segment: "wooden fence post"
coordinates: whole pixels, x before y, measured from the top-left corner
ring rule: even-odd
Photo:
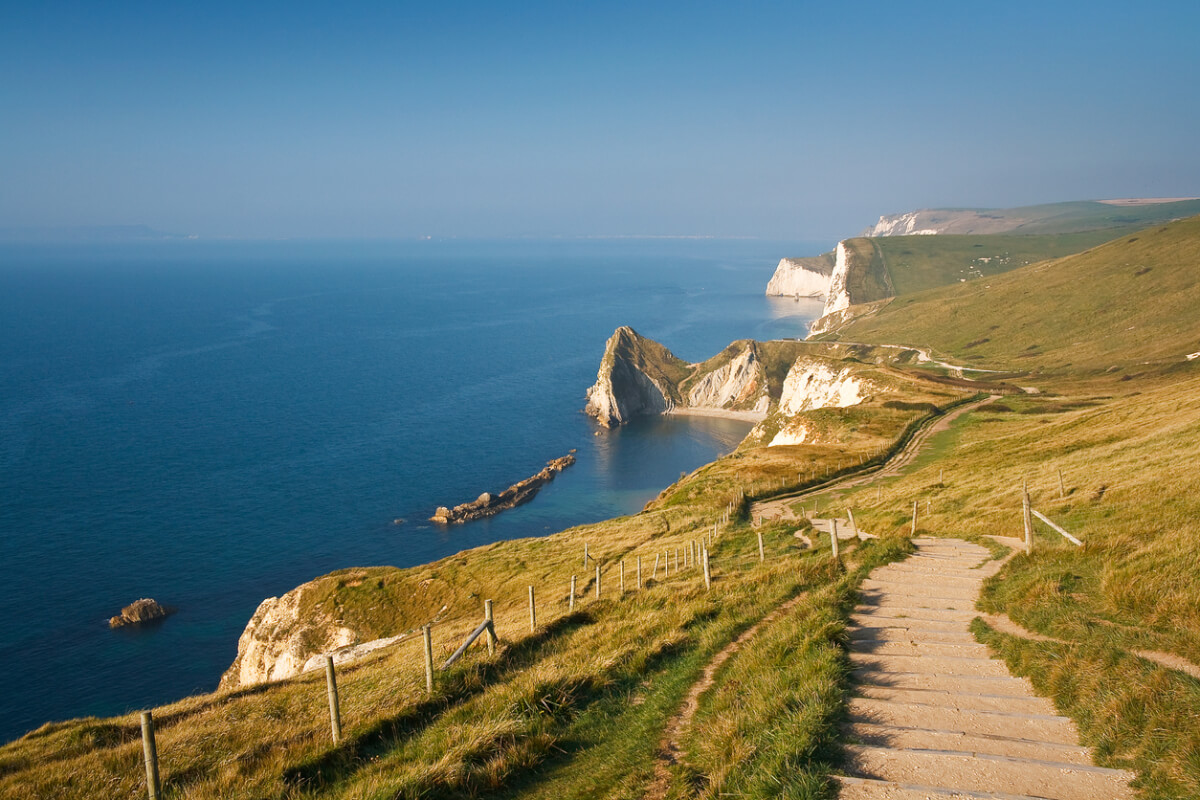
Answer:
[[[760,563],[764,563],[765,559],[764,546],[762,533],[758,531],[757,535],[758,551],[759,551]]]
[[[485,601],[485,619],[489,624],[486,632],[488,652],[490,656],[495,653],[497,638],[494,627],[493,606],[493,601],[489,599]]]
[[[918,502],[914,499],[913,504],[911,531],[910,536],[915,536],[917,528]]]
[[[588,565],[589,557],[588,543],[586,542],[584,543],[583,558],[583,565],[585,569]]]
[[[637,555],[636,570],[636,580],[637,588],[640,592],[642,588],[642,557]]]
[[[528,598],[530,621],[530,627],[531,633],[536,632],[536,617],[535,594],[535,590],[533,585],[528,586]]]
[[[625,593],[625,563],[623,558],[620,563],[619,571],[620,577],[620,594],[622,597]]]
[[[158,765],[154,724],[151,711],[141,712],[141,725],[148,797],[152,800],[161,800],[161,788]]]
[[[1032,524],[1030,500],[1027,488],[1023,486],[1022,493],[1022,516],[1024,531],[1026,553],[1031,555],[1033,548],[1033,529]]]
[[[854,534],[856,538],[861,540],[862,537],[859,534],[859,530],[857,527],[853,514],[852,509],[847,508],[848,518],[849,523],[850,527]]]
[[[427,623],[423,628],[424,650],[424,656],[426,676],[426,689],[427,695],[432,695],[434,688],[433,657],[431,625]]]
[[[658,566],[659,566],[660,554],[656,553],[654,566],[652,574],[652,580],[656,579]]]
[[[1060,467],[1057,471],[1058,478],[1060,490],[1060,499],[1064,499],[1066,494],[1065,489],[1065,485],[1061,468]]]
[[[944,474],[944,470],[943,469],[939,469],[939,482],[938,480],[939,485],[944,485],[944,481],[943,478]]]
[[[837,527],[837,520],[836,517],[831,519],[831,539],[832,555],[835,560],[839,559],[839,541]]]
[[[325,669],[327,681],[327,691],[333,743],[338,744],[342,737],[339,703],[334,664],[332,655],[326,654],[325,659]]]
[[[595,597],[598,601],[601,596],[601,568],[598,563],[595,570]]]
[[[703,574],[705,583],[706,591],[711,590],[711,573],[710,569],[708,549],[704,548],[702,552],[703,566]]]
[[[577,576],[572,575],[570,583],[569,606],[569,612],[573,612],[575,604],[576,586],[576,580]]]

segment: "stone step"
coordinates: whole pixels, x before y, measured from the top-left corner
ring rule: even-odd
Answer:
[[[960,569],[936,568],[914,564],[907,562],[901,562],[881,567],[872,571],[870,578],[887,579],[915,582],[924,581],[943,581],[950,585],[968,585],[977,586],[981,583],[980,570],[974,569]]]
[[[954,599],[965,599],[973,603],[979,594],[979,586],[971,586],[944,585],[940,582],[901,582],[888,579],[880,580],[869,578],[862,581],[860,588],[861,593],[873,592]]]
[[[1099,767],[1058,762],[952,751],[883,748],[869,745],[849,745],[845,748],[849,759],[849,771],[857,776],[906,784],[946,786],[971,791],[1001,791],[1059,800],[1085,800],[1133,798],[1132,791],[1128,788],[1129,773]]]
[[[977,643],[942,643],[902,640],[859,639],[850,641],[850,652],[892,655],[929,656],[942,657],[982,658],[990,660],[987,646]]]
[[[863,610],[856,610],[850,617],[851,624],[866,627],[879,627],[949,631],[958,633],[967,632],[970,621],[980,614],[972,613],[951,612],[961,618],[942,618],[930,619],[914,617],[909,615],[899,616],[885,614],[879,607],[867,607]],[[873,610],[878,613],[868,613]]]
[[[1074,745],[1019,738],[915,727],[908,727],[867,723],[852,723],[846,726],[846,731],[857,743],[890,748],[947,750],[1043,760],[1082,765],[1091,765],[1090,753],[1086,748]]]
[[[857,697],[849,699],[848,708],[851,721],[894,726],[956,731],[973,734],[1028,739],[1070,745],[1078,744],[1077,730],[1069,718],[1061,716],[965,709],[914,703],[898,703],[874,698]]]
[[[1023,679],[1012,677],[984,677],[943,675],[932,673],[883,672],[869,669],[856,669],[851,672],[857,683],[864,686],[880,686],[898,689],[925,689],[937,691],[972,693],[991,695],[1007,695],[1015,697],[1035,697],[1032,687]]]
[[[877,654],[850,652],[848,656],[853,666],[857,668],[869,667],[878,671],[919,672],[966,676],[994,676],[1003,677],[1009,675],[1003,663],[986,658],[968,658],[898,655]]]
[[[845,776],[834,776],[840,784],[839,800],[1046,800],[1026,795],[998,792],[972,792],[951,788],[900,783]]]
[[[918,642],[928,644],[977,644],[976,638],[970,633],[960,630],[946,630],[899,627],[854,625],[847,629],[851,643],[859,641],[866,642]]]
[[[899,591],[895,589],[876,589],[861,589],[859,596],[859,602],[864,605],[873,605],[879,608],[906,606],[918,609],[937,610],[953,610],[969,612],[974,611],[977,595],[966,597],[955,597],[937,594],[924,594],[913,591]]]
[[[1057,711],[1047,699],[1035,696],[1007,694],[987,694],[979,692],[963,692],[935,689],[869,685],[864,685],[857,688],[858,693],[863,697],[899,703],[907,703],[976,710],[984,710],[1056,716]]]

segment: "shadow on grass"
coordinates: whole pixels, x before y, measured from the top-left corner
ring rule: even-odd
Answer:
[[[320,754],[285,769],[282,776],[286,784],[308,790],[325,788],[348,778],[363,764],[390,750],[398,743],[420,731],[446,711],[480,693],[510,673],[529,667],[543,655],[543,651],[574,630],[593,623],[594,619],[588,611],[579,611],[548,623],[536,633],[511,644],[495,660],[459,666],[439,676],[440,685],[435,695],[403,710],[398,714],[381,718],[369,727]]]

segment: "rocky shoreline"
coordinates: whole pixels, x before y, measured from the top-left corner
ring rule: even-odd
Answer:
[[[575,452],[573,448],[566,456],[549,461],[541,471],[531,477],[512,485],[498,494],[483,493],[476,500],[450,508],[438,507],[430,520],[443,525],[461,523],[494,515],[532,500],[543,485],[552,481],[557,474],[576,462]]]

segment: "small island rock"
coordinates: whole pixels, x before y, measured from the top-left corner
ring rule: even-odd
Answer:
[[[140,624],[165,617],[172,611],[153,599],[147,598],[142,598],[123,608],[120,614],[109,619],[110,628],[117,628],[129,625]]]

